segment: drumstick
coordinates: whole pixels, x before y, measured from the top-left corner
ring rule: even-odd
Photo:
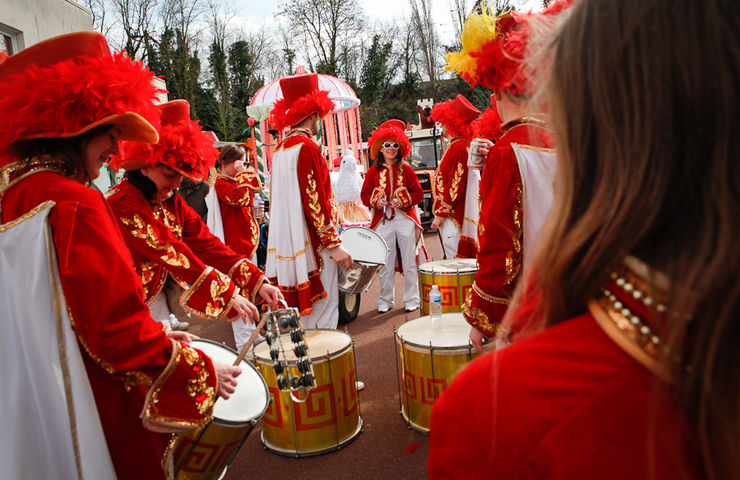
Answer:
[[[233,365],[235,366],[239,366],[246,356],[246,355],[249,350],[264,326],[267,320],[269,315],[265,314],[262,318],[257,325],[255,330],[252,334],[247,342],[241,350],[235,361]]]

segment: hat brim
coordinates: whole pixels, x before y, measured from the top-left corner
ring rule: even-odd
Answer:
[[[67,132],[53,135],[45,134],[35,135],[17,139],[14,143],[29,140],[45,138],[72,138],[83,134],[99,126],[106,125],[113,125],[121,129],[121,133],[119,140],[139,142],[149,144],[156,144],[159,140],[159,135],[154,126],[137,113],[131,112],[111,115],[87,125],[79,130],[72,132]]]

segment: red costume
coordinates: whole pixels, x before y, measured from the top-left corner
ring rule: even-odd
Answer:
[[[225,244],[237,253],[245,255],[251,259],[254,255],[259,244],[259,224],[254,215],[253,206],[255,194],[262,189],[258,174],[253,171],[246,171],[238,174],[235,178],[220,174],[215,183],[215,187],[218,198],[224,232]]]
[[[179,196],[175,194],[162,203],[151,203],[138,188],[125,180],[108,192],[108,202],[115,215],[121,232],[134,260],[134,264],[144,286],[146,300],[149,304],[163,287],[168,273],[181,283],[189,286],[180,300],[186,310],[202,318],[214,320],[224,315],[231,307],[237,293],[241,293],[250,300],[257,301],[257,292],[266,280],[262,273],[246,256],[237,254],[212,235],[197,213]]]
[[[613,275],[603,294],[589,304],[588,311],[494,353],[483,356],[468,366],[443,393],[433,407],[428,466],[430,479],[474,478],[561,479],[591,479],[654,478],[677,479],[696,478],[695,434],[676,403],[666,373],[659,368],[660,325],[665,319],[656,298],[648,308],[644,290],[639,297],[633,294],[645,281],[626,269]],[[638,472],[651,472],[647,477],[637,476]]]
[[[378,269],[381,288],[378,300],[378,312],[383,313],[393,307],[395,301],[394,278],[397,263],[400,263],[400,269],[404,276],[404,304],[407,311],[412,311],[420,307],[420,298],[418,286],[417,263],[417,247],[422,229],[415,207],[423,198],[423,191],[414,170],[402,160],[409,155],[411,150],[410,142],[404,132],[405,124],[399,120],[388,120],[375,129],[368,140],[371,158],[376,159],[376,164],[368,170],[361,191],[361,200],[367,206],[373,209],[373,213],[370,227],[381,235],[390,249],[385,264]],[[386,164],[380,152],[381,145],[388,144],[396,144],[396,157],[389,168]],[[391,205],[394,200],[400,201],[401,206],[397,208]],[[383,208],[379,205],[382,200],[388,202]]]
[[[481,177],[480,189],[481,205],[478,234],[480,245],[478,256],[478,267],[473,286],[469,291],[463,309],[466,321],[490,338],[500,333],[500,323],[508,307],[511,295],[522,266],[523,207],[522,201],[523,189],[516,157],[510,144],[514,143],[546,148],[551,146],[549,135],[541,123],[531,120],[522,119],[503,126],[504,134],[489,152]]]
[[[418,227],[422,228],[414,207],[423,200],[423,191],[413,168],[403,161],[400,166],[396,164],[391,168],[375,165],[369,169],[365,177],[361,193],[361,201],[367,206],[374,209],[370,227],[374,230],[383,219],[383,210],[375,207],[380,198],[400,198],[403,206],[394,214],[402,214],[410,218]]]
[[[3,131],[0,141],[0,166],[5,167],[6,191],[2,200],[2,223],[18,219],[46,200],[56,202],[49,216],[61,282],[73,328],[77,336],[112,459],[119,478],[164,478],[165,451],[170,438],[169,432],[198,427],[210,419],[216,391],[216,376],[210,359],[194,348],[168,338],[162,326],[152,320],[145,304],[141,285],[111,212],[101,194],[68,177],[64,169],[64,160],[47,155],[31,158],[27,165],[18,165],[8,149],[9,143],[20,140],[75,137],[99,125],[114,125],[121,130],[121,139],[156,142],[156,130],[143,117],[156,118],[152,102],[155,92],[152,73],[122,55],[112,56],[103,35],[81,31],[47,40],[0,61],[0,89],[5,92],[22,90],[25,94],[0,96],[0,115],[13,121]],[[78,83],[86,85],[83,93],[71,94]]]
[[[475,258],[478,246],[476,239],[463,235],[467,189],[468,167],[467,163],[470,141],[474,134],[473,123],[481,113],[461,94],[454,99],[437,104],[431,109],[434,120],[442,124],[451,138],[450,145],[437,168],[434,179],[434,201],[433,212],[436,217],[443,219],[439,232],[446,258]],[[478,222],[476,217],[473,221]]]

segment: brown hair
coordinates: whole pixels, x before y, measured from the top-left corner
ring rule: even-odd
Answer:
[[[555,129],[559,164],[552,214],[535,260],[536,276],[520,282],[516,297],[521,299],[523,287],[530,282],[542,295],[537,314],[549,327],[584,312],[612,269],[627,253],[636,256],[672,279],[671,316],[660,340],[669,347],[673,358],[663,360],[673,373],[678,401],[697,428],[706,476],[713,478],[740,478],[740,346],[740,255],[737,248],[740,237],[740,137],[736,119],[740,96],[740,7],[736,0],[683,1],[679,7],[671,0],[583,0],[576,3],[552,44],[552,69],[545,91]]]
[[[61,165],[66,175],[72,178],[78,178],[86,182],[90,181],[89,174],[85,168],[84,160],[87,143],[93,138],[103,134],[114,127],[110,124],[98,126],[76,137],[60,138],[44,138],[21,141],[13,145],[12,152],[18,159],[18,165],[23,168],[35,159],[45,155],[49,155],[62,161]]]
[[[228,144],[220,148],[220,152],[219,155],[217,165],[220,170],[223,166],[240,159],[246,155],[246,151],[242,146]]]

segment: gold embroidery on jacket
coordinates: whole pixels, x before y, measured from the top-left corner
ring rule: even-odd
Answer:
[[[213,301],[208,303],[206,307],[206,314],[211,317],[217,317],[221,315],[224,309],[226,303],[222,298],[223,294],[228,290],[231,282],[229,278],[224,274],[215,270],[217,278],[212,281],[210,287],[210,293]]]
[[[182,239],[182,226],[178,223],[177,219],[173,213],[166,209],[160,204],[154,207],[153,211],[155,219],[165,224],[170,230],[177,239]]]
[[[454,204],[458,196],[458,192],[459,188],[464,172],[463,166],[461,162],[458,162],[455,174],[452,181],[450,189],[450,205]]]
[[[201,415],[206,413],[212,407],[215,402],[215,392],[213,387],[207,385],[207,380],[209,375],[204,361],[199,355],[197,351],[185,343],[181,343],[181,354],[186,364],[190,366],[196,377],[187,381],[187,391],[191,398],[195,401],[195,405]]]
[[[504,285],[509,285],[515,280],[519,273],[521,266],[522,254],[521,250],[522,232],[522,186],[518,184],[515,194],[515,201],[513,213],[512,249],[507,252],[505,263],[505,270]]]
[[[151,225],[145,223],[139,214],[134,214],[132,219],[121,217],[122,224],[130,228],[130,233],[136,238],[144,240],[149,247],[156,250],[164,251],[164,254],[160,256],[161,260],[170,265],[177,267],[190,268],[189,260],[183,254],[179,253],[175,250],[174,246],[168,243],[160,243],[155,230]]]

